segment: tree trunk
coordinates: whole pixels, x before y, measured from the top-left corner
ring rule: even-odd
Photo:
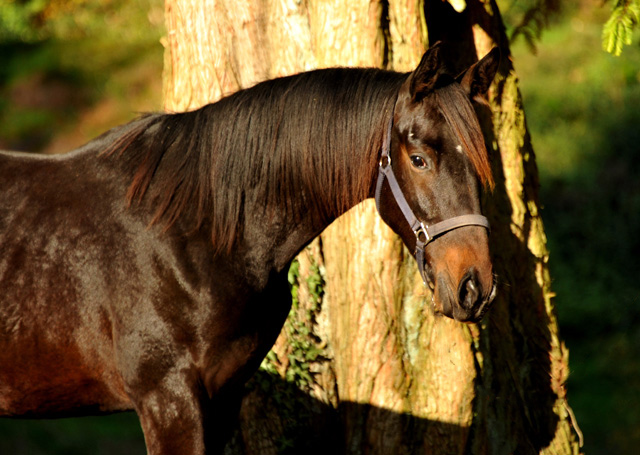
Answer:
[[[567,353],[558,336],[547,264],[548,256],[537,200],[537,171],[500,16],[493,0],[456,1],[457,13],[443,0],[352,1],[242,0],[166,0],[167,29],[165,108],[177,111],[196,108],[219,97],[265,79],[327,66],[374,66],[409,72],[416,65],[429,42],[445,38],[453,47],[461,69],[498,44],[503,51],[503,65],[491,92],[491,111],[480,112],[498,183],[494,192],[485,196],[485,211],[492,223],[491,241],[500,297],[481,325],[465,325],[431,314],[429,293],[417,275],[415,262],[397,237],[381,221],[369,200],[336,221],[297,259],[289,273],[295,305],[277,343],[250,384],[241,411],[239,428],[226,450],[230,454],[324,453],[411,454],[417,453],[460,454],[575,454],[578,448],[566,399]]]

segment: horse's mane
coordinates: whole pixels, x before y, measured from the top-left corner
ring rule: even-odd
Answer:
[[[466,93],[458,84],[450,84],[436,90],[434,94],[439,108],[448,124],[458,138],[481,182],[486,187],[493,188],[494,184],[491,166],[481,128],[478,121],[475,110],[470,102]]]
[[[138,204],[147,198],[153,211],[152,223],[169,228],[185,215],[190,215],[194,230],[210,223],[214,248],[219,252],[230,251],[242,231],[245,212],[259,210],[271,215],[277,205],[287,215],[297,217],[303,212],[312,212],[327,221],[370,196],[384,133],[393,110],[398,92],[407,75],[375,69],[334,68],[309,72],[264,82],[191,112],[148,115],[126,126],[121,134],[104,152],[108,154],[125,154],[136,170],[127,193],[128,204]],[[491,171],[482,134],[472,107],[462,89],[456,84],[436,89],[436,100],[444,117],[458,137],[483,183],[492,185]]]
[[[106,153],[126,154],[130,163],[138,163],[127,196],[130,205],[149,197],[154,213],[151,223],[168,228],[187,212],[193,217],[194,230],[209,222],[216,251],[229,251],[241,231],[246,210],[261,210],[273,214],[272,207],[279,206],[293,216],[310,211],[325,219],[343,212],[369,196],[384,132],[393,110],[397,93],[406,75],[375,69],[336,68],[315,71],[264,82],[191,112],[149,115],[136,121],[107,149]]]

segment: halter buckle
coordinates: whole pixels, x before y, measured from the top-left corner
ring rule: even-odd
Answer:
[[[386,154],[383,154],[383,156],[381,156],[379,163],[380,168],[383,170],[391,166],[391,159],[390,155]]]
[[[414,233],[416,237],[417,243],[421,243],[423,246],[429,243],[432,239],[429,235],[428,231],[428,227],[426,226],[421,222],[420,221],[420,225],[415,229],[414,228]]]

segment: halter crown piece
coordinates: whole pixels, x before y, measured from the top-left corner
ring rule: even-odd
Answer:
[[[393,172],[390,154],[391,135],[393,123],[393,116],[392,114],[384,140],[379,165],[379,172],[376,186],[375,199],[378,212],[380,213],[380,195],[383,184],[386,179],[397,204],[416,237],[416,245],[414,255],[418,265],[419,272],[426,286],[427,280],[424,256],[425,247],[434,239],[452,230],[465,226],[480,226],[489,230],[490,226],[487,218],[477,214],[470,214],[453,217],[429,226],[424,224],[415,216],[406,199]]]

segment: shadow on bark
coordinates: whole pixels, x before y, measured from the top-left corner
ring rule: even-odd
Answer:
[[[349,402],[339,404],[338,408],[316,399],[278,376],[260,370],[252,379],[247,389],[235,434],[225,449],[225,455],[345,454],[390,454],[405,455],[421,453],[446,454],[476,453],[480,447],[488,453],[538,454],[542,448],[547,446],[553,436],[555,424],[548,412],[551,396],[546,392],[549,388],[536,385],[528,397],[515,398],[509,393],[486,402],[491,410],[484,413],[491,421],[477,424],[490,433],[481,435],[475,430],[455,424],[431,420],[366,404]],[[501,422],[504,430],[523,423],[523,414],[535,414],[527,417],[530,423],[527,428],[521,428],[527,435],[521,434],[502,440],[501,431],[492,420],[503,415],[494,408],[504,407],[505,399],[518,402],[506,408],[518,414],[512,422]],[[537,415],[533,409],[540,409]],[[491,380],[501,381],[496,377]]]
[[[260,370],[250,382],[241,409],[238,428],[225,451],[225,455],[339,454],[410,454],[421,453],[456,454],[463,453],[470,429],[458,425],[435,421],[396,412],[367,404],[348,402],[340,403],[337,408],[321,401],[302,391],[296,385],[284,381],[279,377]]]

